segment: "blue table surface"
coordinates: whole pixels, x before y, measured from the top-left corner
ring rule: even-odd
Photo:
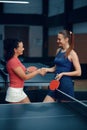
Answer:
[[[87,117],[85,116],[84,116],[76,110],[71,107],[68,102],[62,103],[41,103],[42,102],[38,103],[22,104],[16,104],[14,105],[10,104],[0,105],[0,130],[12,129],[13,130],[50,130],[78,130],[76,129],[83,130],[87,130]],[[79,107],[77,106],[75,105],[75,107]]]

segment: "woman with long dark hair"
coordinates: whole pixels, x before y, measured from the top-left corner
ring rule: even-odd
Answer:
[[[8,88],[7,91],[5,100],[10,103],[29,103],[30,101],[30,100],[26,94],[23,90],[24,86],[24,81],[32,78],[38,74],[44,75],[44,73],[43,69],[38,69],[36,68],[33,72],[27,73],[25,72],[30,70],[27,68],[25,68],[25,67],[20,61],[18,57],[23,54],[24,49],[23,42],[21,40],[13,39],[7,39],[5,40],[4,41],[4,48],[5,52],[6,66],[9,76],[10,83]]]

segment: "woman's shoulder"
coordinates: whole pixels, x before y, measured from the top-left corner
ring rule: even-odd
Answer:
[[[73,55],[77,54],[75,50],[73,50],[75,49],[71,50],[70,54]]]
[[[58,54],[61,50],[61,48],[59,48],[56,50],[56,54]]]
[[[18,58],[14,57],[13,57],[8,61],[9,65],[10,63],[14,63],[18,62]]]
[[[71,50],[70,54],[72,58],[73,58],[78,56],[76,51],[75,50]]]

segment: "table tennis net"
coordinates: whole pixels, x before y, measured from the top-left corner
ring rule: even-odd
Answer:
[[[61,91],[61,90],[57,89],[58,92],[58,94],[60,97],[63,97],[63,100],[60,101],[60,102],[68,102],[68,105],[71,106],[71,108],[75,109],[77,111],[79,112],[86,117],[87,117],[87,104]],[[65,99],[65,100],[64,100]]]

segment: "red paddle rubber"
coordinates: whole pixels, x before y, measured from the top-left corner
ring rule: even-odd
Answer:
[[[49,85],[50,90],[54,90],[58,89],[59,85],[60,85],[60,81],[58,80],[52,80],[50,83],[50,87]]]

